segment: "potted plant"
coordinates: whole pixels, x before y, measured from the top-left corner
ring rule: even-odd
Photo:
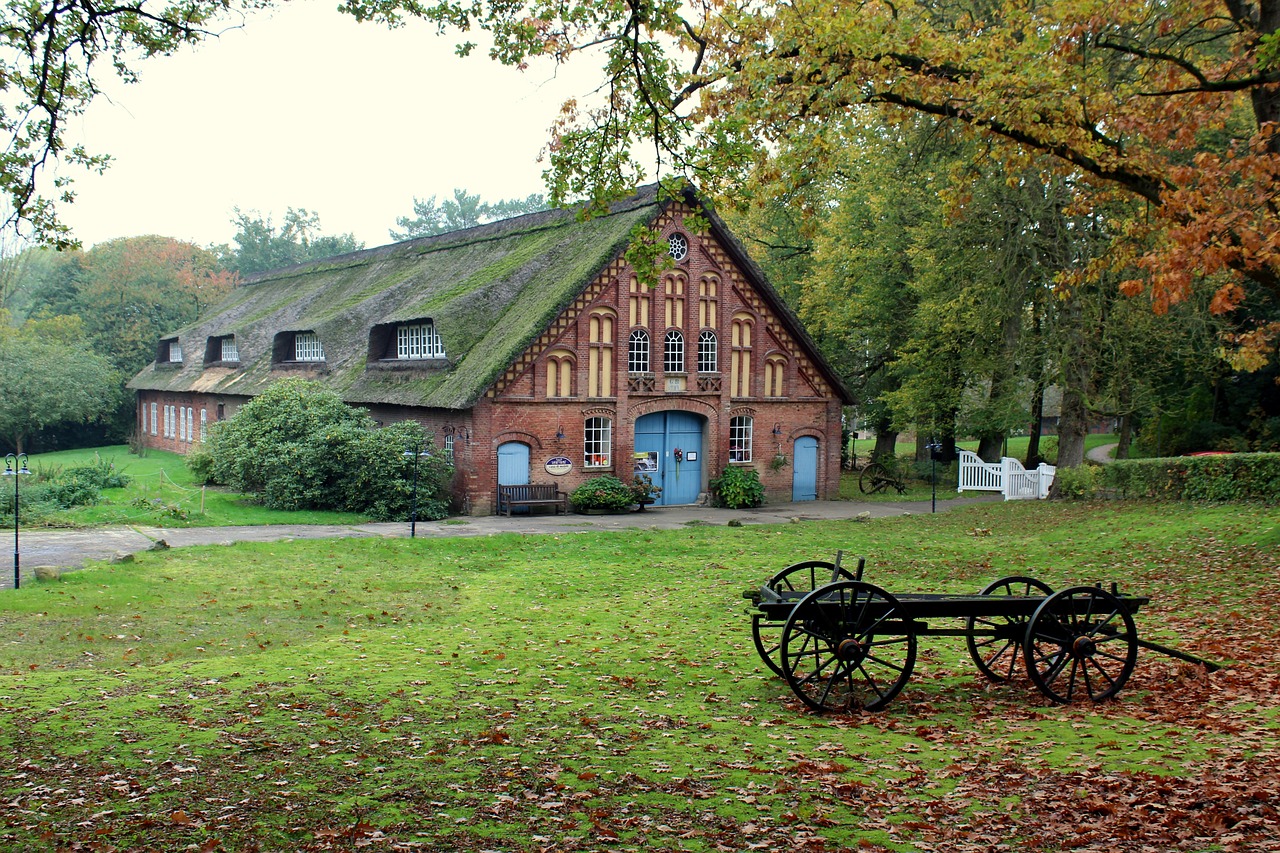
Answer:
[[[604,475],[587,481],[572,492],[569,499],[576,512],[587,514],[600,514],[624,512],[634,503],[634,494],[631,487],[612,475]]]
[[[631,484],[631,490],[635,503],[639,506],[639,511],[643,511],[647,505],[656,502],[657,496],[661,494],[662,488],[654,484],[650,476],[644,473],[636,473]]]

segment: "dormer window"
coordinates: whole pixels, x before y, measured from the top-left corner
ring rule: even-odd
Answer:
[[[305,331],[290,331],[277,333],[273,341],[272,354],[272,365],[324,365],[325,355],[322,344],[317,334],[311,330]]]
[[[156,359],[157,365],[181,365],[183,360],[182,348],[178,338],[162,339],[158,346]]]
[[[443,359],[447,357],[442,339],[435,329],[431,320],[397,326],[396,335],[396,358],[401,359],[413,360],[432,359]]]
[[[320,362],[325,360],[323,348],[319,338],[314,332],[299,332],[294,335],[294,360],[301,362]]]
[[[236,340],[233,334],[225,336],[211,336],[208,340],[205,353],[205,365],[223,365],[227,364],[236,365],[240,362]]]

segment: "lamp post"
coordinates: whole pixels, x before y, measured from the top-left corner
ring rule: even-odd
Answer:
[[[404,458],[413,458],[413,476],[411,522],[411,538],[416,538],[417,496],[418,491],[419,465],[420,459],[431,456],[425,449],[423,442],[419,441],[413,446],[403,452]]]
[[[14,557],[13,561],[14,573],[14,590],[20,588],[19,519],[19,476],[31,473],[28,468],[28,458],[26,453],[15,454],[11,453],[6,455],[3,476],[10,476],[14,478]]]
[[[936,463],[939,453],[942,448],[942,444],[935,438],[931,438],[925,446],[929,450],[931,463],[931,484],[932,488],[931,505],[931,512],[936,513]]]

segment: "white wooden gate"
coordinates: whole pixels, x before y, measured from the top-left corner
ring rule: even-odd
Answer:
[[[1006,500],[1023,499],[1043,499],[1047,496],[1056,472],[1056,467],[1042,463],[1035,469],[1028,472],[1016,458],[1004,457],[997,463],[986,463],[971,451],[959,450],[960,467],[957,491],[993,491],[1002,493]]]

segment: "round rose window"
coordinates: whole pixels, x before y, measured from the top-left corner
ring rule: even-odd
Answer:
[[[668,238],[670,256],[676,261],[681,261],[687,256],[689,248],[688,240],[683,234],[675,233]]]

